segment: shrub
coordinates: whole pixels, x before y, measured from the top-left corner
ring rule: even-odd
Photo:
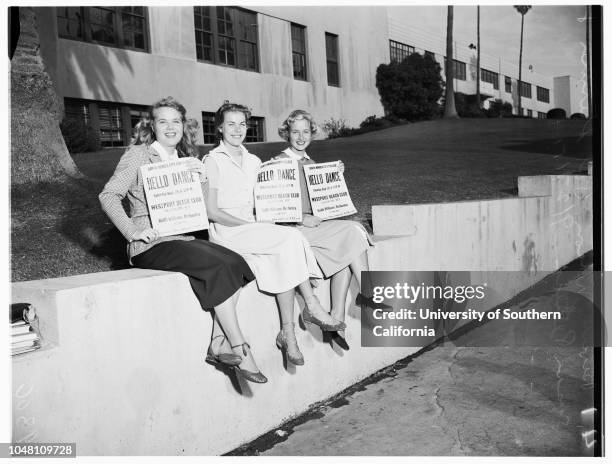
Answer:
[[[477,94],[466,94],[459,92],[455,92],[455,104],[457,113],[460,117],[477,118],[486,117],[483,109],[478,105],[477,100]],[[488,97],[481,95],[481,103]]]
[[[564,109],[560,108],[553,108],[547,112],[547,119],[566,119],[566,113]]]
[[[381,129],[387,128],[392,126],[398,123],[400,121],[396,118],[390,117],[376,117],[375,115],[371,115],[361,122],[359,127],[364,130],[364,132]]]
[[[431,119],[437,115],[439,111],[438,100],[442,97],[443,83],[440,73],[441,69],[438,63],[417,53],[413,53],[407,56],[402,62],[379,65],[376,72],[376,83],[385,112],[390,117],[400,118],[411,121]]]
[[[570,119],[575,119],[586,120],[586,116],[582,113],[573,113],[570,117]]]
[[[90,152],[100,150],[101,146],[99,135],[91,126],[87,125],[80,119],[67,117],[62,120],[59,126],[68,150],[72,154],[77,153]]]
[[[508,102],[505,102],[499,99],[496,99],[490,103],[489,108],[485,111],[485,115],[490,118],[503,117],[512,117],[512,104]]]
[[[328,121],[324,121],[323,125],[323,129],[327,134],[329,139],[348,136],[352,134],[354,130],[346,125],[346,121],[343,119],[334,119],[333,117]]]

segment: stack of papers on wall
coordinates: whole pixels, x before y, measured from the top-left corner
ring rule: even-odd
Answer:
[[[38,321],[35,309],[32,305],[25,303],[10,304],[11,341],[12,355],[16,355],[39,349],[41,345],[38,330]]]

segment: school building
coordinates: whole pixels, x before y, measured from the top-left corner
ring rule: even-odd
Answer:
[[[200,143],[212,143],[214,139],[213,112],[227,99],[251,107],[253,116],[246,142],[277,141],[277,127],[292,109],[308,108],[320,123],[332,119],[344,119],[348,126],[355,127],[368,116],[384,114],[375,82],[376,69],[379,64],[401,59],[411,52],[430,53],[444,66],[445,44],[426,44],[404,24],[398,23],[385,7],[375,6],[258,7],[246,8],[223,6],[138,7],[48,7],[36,8],[42,54],[59,96],[64,100],[67,115],[81,118],[99,132],[103,146],[123,146],[129,143],[131,129],[148,105],[162,97],[172,95],[186,106],[189,115],[200,121]],[[568,115],[578,111],[572,80],[528,74],[524,69],[522,90],[524,114],[542,118],[550,108],[561,106],[555,95],[560,94]],[[481,64],[481,93],[513,103],[516,113],[518,67],[510,62],[493,63],[483,60]],[[455,57],[456,91],[472,94],[476,92],[476,65],[470,50],[457,50]]]

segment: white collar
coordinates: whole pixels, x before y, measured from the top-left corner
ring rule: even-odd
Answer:
[[[289,147],[282,152],[286,154],[290,157],[290,158],[295,160],[310,159],[310,157],[304,152],[303,156],[300,156],[293,152],[294,151]]]
[[[246,164],[253,155],[248,151],[244,145],[241,145],[240,148],[242,155],[242,163],[240,164],[237,163],[230,154],[226,144],[221,140],[218,146],[213,149],[210,153],[221,153],[227,156],[231,162],[242,169],[248,164]]]
[[[173,153],[171,154],[170,155],[158,141],[154,141],[150,146],[158,153],[163,162],[169,161],[174,159],[178,159],[178,153],[176,149],[174,149]]]

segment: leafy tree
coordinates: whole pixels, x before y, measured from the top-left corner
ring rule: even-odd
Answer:
[[[377,68],[376,77],[376,83],[386,115],[393,117],[405,119],[410,121],[430,119],[436,116],[439,111],[438,102],[442,95],[443,89],[443,81],[440,75],[441,67],[435,60],[417,53],[412,53],[399,63],[382,64]]]

